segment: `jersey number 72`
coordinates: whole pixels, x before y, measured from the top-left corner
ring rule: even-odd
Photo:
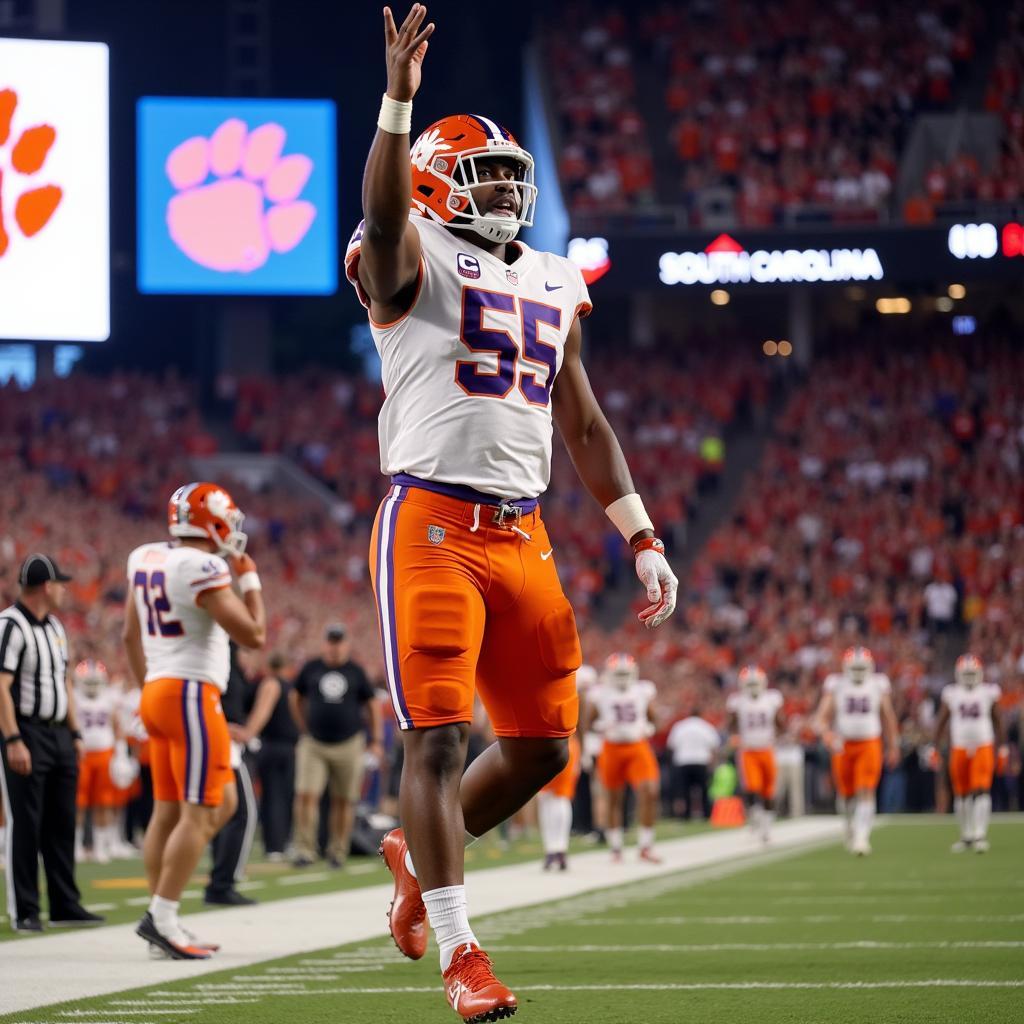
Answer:
[[[170,612],[171,606],[166,594],[166,575],[161,569],[148,573],[142,570],[137,570],[133,579],[133,587],[141,592],[147,612],[147,631],[150,636],[177,637],[184,635],[184,630],[180,621],[163,619],[164,614]]]

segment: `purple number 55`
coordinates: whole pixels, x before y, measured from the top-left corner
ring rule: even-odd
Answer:
[[[557,367],[557,347],[540,339],[540,324],[547,324],[557,332],[561,326],[561,312],[559,308],[525,299],[519,300],[516,295],[468,287],[463,290],[460,341],[473,353],[494,353],[497,357],[496,369],[482,369],[479,363],[462,359],[456,363],[456,380],[467,394],[505,399],[516,384],[517,370],[519,390],[529,404],[547,407]],[[484,326],[485,310],[515,314],[518,305],[520,333],[518,342],[508,330]],[[543,384],[538,381],[541,366],[545,370]],[[519,367],[520,359],[533,367]]]

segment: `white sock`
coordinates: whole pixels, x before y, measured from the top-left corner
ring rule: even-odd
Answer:
[[[875,805],[873,797],[857,799],[855,807],[853,825],[856,837],[859,842],[867,842],[870,838],[875,812]]]
[[[440,951],[440,964],[442,973],[448,969],[455,951],[460,947],[468,943],[478,943],[469,923],[465,888],[464,884],[431,890],[422,894],[431,926]]]
[[[991,813],[991,796],[987,793],[977,794],[973,799],[972,835],[973,841],[986,840],[987,832]]]
[[[970,797],[954,797],[954,809],[955,817],[959,827],[961,840],[966,841],[970,841],[970,833],[969,814],[971,799]]]
[[[563,853],[567,853],[571,835],[573,818],[572,803],[571,799],[563,797],[556,798],[560,812],[560,830],[559,834],[560,848],[557,852]]]
[[[167,900],[155,894],[150,901],[149,910],[158,931],[166,937],[170,938],[179,931],[178,916],[180,901]]]
[[[775,817],[774,812],[762,807],[760,826],[761,835],[766,838],[769,836],[771,827]]]
[[[564,851],[560,849],[561,821],[561,809],[558,805],[560,798],[548,793],[541,792],[538,796],[538,822],[544,854],[548,855]]]
[[[623,845],[623,829],[620,827],[611,827],[606,830],[607,839],[611,850],[621,852]]]
[[[649,849],[653,848],[655,831],[653,827],[645,826],[638,826],[638,844],[641,850]]]
[[[763,810],[762,806],[757,803],[752,803],[748,812],[748,820],[750,825],[755,831],[759,829]]]

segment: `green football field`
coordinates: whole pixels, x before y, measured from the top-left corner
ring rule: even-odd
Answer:
[[[994,1024],[1024,1019],[1024,823],[995,823],[990,854],[954,856],[948,850],[955,833],[948,822],[901,820],[876,831],[872,857],[856,860],[835,844],[730,871],[728,865],[676,874],[477,920],[478,936],[495,961],[498,974],[520,997],[519,1019],[550,1024],[585,1022],[722,1022],[778,1024],[782,1022]],[[84,1022],[242,1024],[456,1021],[442,995],[433,946],[421,963],[404,961],[384,934],[377,941],[325,950],[166,985],[1,1017],[1,1022]]]

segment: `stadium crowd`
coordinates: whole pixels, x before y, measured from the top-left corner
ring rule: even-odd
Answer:
[[[559,9],[544,35],[552,99],[560,131],[561,178],[569,207],[575,214],[612,214],[659,205],[683,205],[693,227],[700,227],[706,202],[726,203],[742,226],[767,226],[794,218],[876,220],[898,215],[913,223],[930,222],[945,204],[967,201],[1019,202],[1024,188],[1024,7],[1016,1],[1004,13],[975,2],[886,5],[872,0],[824,6],[786,0],[764,9],[751,3],[663,5],[636,18],[622,5],[573,4]],[[979,109],[999,115],[1004,127],[1001,151],[993,166],[980,167],[976,155],[964,149],[929,166],[919,188],[908,195],[901,211],[892,210],[901,155],[917,113],[950,111],[969,102],[968,80],[979,55],[996,40]],[[656,182],[653,167],[662,150],[676,159],[673,169]]]
[[[1015,723],[1024,697],[1024,475],[1024,420],[1015,397],[1024,389],[1024,356],[1006,344],[976,344],[970,350],[842,347],[816,362],[812,387],[797,387],[772,425],[762,461],[747,480],[733,519],[719,528],[685,574],[680,613],[671,628],[649,635],[629,614],[609,633],[593,613],[608,590],[631,580],[618,537],[582,491],[564,453],[558,452],[544,514],[558,545],[559,570],[576,608],[587,661],[598,666],[613,649],[631,650],[658,688],[662,744],[669,724],[696,710],[719,729],[725,726],[725,696],[744,662],[759,661],[785,695],[791,742],[806,747],[810,764],[821,754],[808,723],[823,679],[847,644],[867,641],[893,682],[909,766],[931,734],[935,696],[953,650],[942,643],[969,643],[1004,689],[1003,704]],[[78,375],[20,391],[9,385],[0,396],[0,440],[10,483],[0,498],[0,574],[5,599],[12,598],[17,565],[28,549],[51,549],[74,576],[65,617],[77,658],[98,657],[121,679],[127,674],[120,643],[126,554],[137,544],[162,536],[167,495],[190,474],[187,457],[216,450],[189,384],[176,377]],[[333,518],[320,503],[278,490],[256,495],[232,480],[268,596],[270,649],[284,655],[286,677],[319,647],[325,622],[342,619],[371,678],[382,679],[375,610],[367,587],[366,538],[381,490],[376,448],[376,389],[353,377],[320,374],[241,380],[233,390],[233,427],[249,448],[289,455],[339,493],[344,509]],[[680,549],[700,494],[723,470],[703,442],[722,438],[742,410],[748,425],[766,423],[770,381],[763,360],[739,356],[724,363],[693,345],[684,357],[651,354],[642,364],[599,350],[588,360],[594,387],[626,447],[637,484],[669,542]],[[811,800],[828,796],[823,760],[810,785]],[[249,660],[247,670],[257,680],[263,667]]]

